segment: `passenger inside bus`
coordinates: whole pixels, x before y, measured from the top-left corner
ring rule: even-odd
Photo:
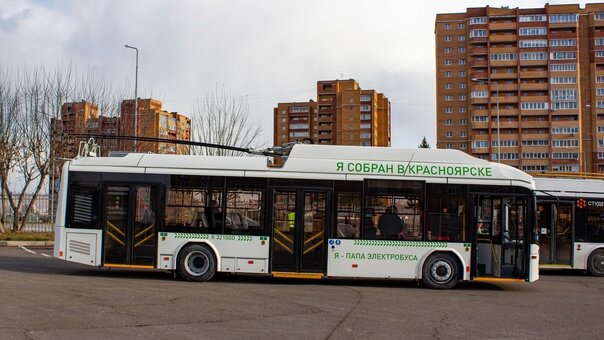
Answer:
[[[365,211],[363,219],[363,238],[368,239],[373,239],[377,238],[378,232],[374,223],[373,219],[375,215],[375,210],[372,208],[365,208]]]
[[[219,206],[218,202],[215,200],[211,200],[208,207],[205,208],[205,213],[206,217],[209,227],[209,232],[212,233],[216,232],[220,232],[222,228],[222,215]]]
[[[397,239],[402,238],[402,233],[404,229],[404,223],[398,215],[396,207],[391,206],[386,209],[384,214],[379,218],[378,225],[378,229],[379,229],[383,239]]]

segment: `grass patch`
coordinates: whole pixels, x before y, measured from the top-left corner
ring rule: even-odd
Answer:
[[[0,233],[0,240],[7,241],[50,241],[54,240],[54,233],[50,232],[20,232],[8,231],[5,233]]]

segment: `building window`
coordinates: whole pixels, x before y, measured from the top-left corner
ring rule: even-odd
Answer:
[[[460,64],[458,65],[465,65],[466,63],[466,59],[459,59],[458,63]]]
[[[450,30],[451,28],[451,24],[447,23],[443,25],[444,30]]]
[[[548,103],[546,102],[524,102],[522,103],[521,104],[521,110],[543,110],[548,108]]]
[[[361,120],[370,120],[371,118],[371,114],[361,114],[360,117]]]
[[[461,113],[465,113],[466,111],[466,107],[459,107],[459,112]]]
[[[574,46],[576,46],[576,39],[551,39],[549,43],[551,47]]]
[[[445,35],[444,37],[444,41],[449,42],[452,40],[451,37],[451,35]]]
[[[475,148],[488,148],[488,141],[473,141],[472,143],[472,147]]]
[[[487,91],[472,91],[471,94],[471,98],[487,98],[489,94],[489,92]]]
[[[561,13],[559,14],[551,14],[549,20],[550,23],[560,23],[573,22],[577,22],[577,14],[575,13]]]
[[[445,65],[452,65],[452,59],[445,59]]]
[[[458,25],[458,29],[465,29],[465,24],[463,23],[459,23]]]
[[[461,131],[460,133],[460,137],[467,137],[467,132],[465,131]]]
[[[567,102],[552,102],[552,109],[557,110],[567,110],[578,109],[578,102],[576,101],[571,101]]]
[[[487,17],[471,17],[470,20],[469,24],[471,25],[478,24],[486,24],[487,20]]]
[[[299,124],[291,124],[289,125],[289,129],[308,129],[309,127],[309,125],[307,124],[303,124],[297,123]]]
[[[577,134],[579,129],[578,127],[555,127],[551,129],[551,133],[554,134]]]
[[[493,61],[505,61],[516,60],[516,54],[514,53],[495,53],[490,55],[490,60]]]
[[[469,35],[470,38],[482,37],[486,37],[487,35],[487,30],[485,29],[473,29],[475,30],[470,30]]]
[[[446,125],[450,126],[451,125],[452,125],[453,120],[451,119],[447,119],[446,121]]]
[[[557,89],[551,91],[551,99],[554,100],[558,100],[562,101],[567,100],[577,100],[577,89]]]
[[[309,133],[306,131],[302,131],[304,132],[290,132],[289,135],[291,137],[309,137]]]
[[[446,107],[445,112],[448,113],[452,113],[453,109],[452,111],[452,107]]]
[[[545,52],[524,52],[520,53],[520,60],[547,60],[547,53]]]
[[[550,55],[550,59],[555,60],[572,60],[576,59],[577,55],[577,52],[551,52]]]
[[[451,131],[447,131],[446,133],[446,137],[448,137],[448,138],[453,136],[453,132]]]
[[[371,128],[371,124],[363,123],[364,124],[360,124],[360,128],[363,129],[369,129]]]
[[[536,27],[534,28],[520,28],[519,30],[519,34],[520,36],[539,35],[546,35],[546,28],[542,27]]]
[[[446,149],[452,149],[453,148],[452,144],[448,144],[450,143],[446,144]]]
[[[360,97],[360,101],[362,102],[366,102],[371,101],[372,97],[371,95],[361,95]]]
[[[452,71],[445,71],[444,73],[444,77],[448,78],[452,77]]]
[[[445,83],[445,89],[452,89],[452,83]]]
[[[465,47],[458,47],[458,53],[465,53],[466,50]]]
[[[604,50],[599,50],[595,51],[595,56],[598,57],[604,57]]]
[[[541,39],[539,40],[521,40],[518,42],[520,48],[532,48],[547,47],[547,44],[548,46],[547,40]]]
[[[464,150],[467,149],[467,144],[465,143],[461,143],[460,145],[460,149]]]
[[[577,64],[551,64],[550,67],[550,71],[554,72],[567,71],[577,71]]]
[[[451,95],[446,95],[445,97],[445,101],[451,101],[453,100],[453,96]]]
[[[460,76],[458,77],[464,77],[466,76],[466,72],[464,71],[459,71],[458,75]]]
[[[578,147],[579,145],[579,143],[577,139],[553,139],[552,142],[552,146],[555,147]]]
[[[503,140],[501,141],[500,142],[500,146],[503,147],[513,147],[518,146],[518,140]],[[498,141],[492,141],[491,145],[494,147],[498,147]]]
[[[594,15],[594,19],[597,20],[604,20],[604,12],[595,12]]]
[[[444,53],[448,54],[452,53],[452,48],[450,47],[445,47],[444,49]]]
[[[596,83],[604,83],[604,76],[597,76],[596,79]]]
[[[458,35],[458,41],[465,41],[465,35]]]
[[[466,97],[467,99],[466,95],[459,95],[459,101],[465,101],[467,100]]]
[[[520,15],[518,19],[519,21],[520,22],[545,22],[546,20],[546,15]]]
[[[596,88],[596,95],[599,96],[604,96],[604,88]]]
[[[461,89],[465,89],[466,87],[466,83],[459,83],[459,88]]]
[[[467,125],[467,119],[460,119],[460,125],[464,126]]]
[[[489,121],[489,117],[487,116],[472,116],[472,121],[475,122],[487,122]]]
[[[577,80],[577,77],[573,77],[569,76],[567,77],[551,77],[550,79],[550,83],[553,84],[576,84]]]
[[[309,107],[301,107],[293,106],[289,108],[289,112],[292,113],[308,113],[309,111]]]
[[[360,107],[360,111],[363,112],[371,112],[371,105],[361,105]]]

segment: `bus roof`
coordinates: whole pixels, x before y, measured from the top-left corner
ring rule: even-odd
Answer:
[[[73,160],[69,170],[76,171],[129,172],[139,173],[244,176],[318,179],[337,179],[360,180],[368,178],[399,179],[403,178],[445,183],[460,183],[494,185],[516,185],[534,189],[534,183],[531,176],[515,168],[502,164],[479,159],[457,150],[431,149],[412,149],[381,147],[370,147],[296,144],[292,149],[286,161],[281,167],[270,166],[264,157],[243,157],[143,154],[128,154],[122,157],[84,157]]]
[[[535,177],[535,182],[537,193],[537,195],[548,196],[552,195],[558,197],[583,198],[604,198],[604,179],[572,178],[567,177],[563,178],[555,178]]]

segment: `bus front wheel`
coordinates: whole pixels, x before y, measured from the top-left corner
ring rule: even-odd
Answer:
[[[459,280],[461,272],[457,259],[451,253],[435,253],[428,257],[424,264],[422,274],[422,280],[427,287],[434,289],[449,289],[455,286]]]
[[[588,261],[588,269],[591,275],[600,277],[604,276],[604,249],[598,249],[593,251],[591,255],[589,256]]]
[[[187,281],[196,281],[201,282],[210,280],[216,272],[216,261],[213,252],[204,245],[196,244],[190,244],[183,249],[179,254],[178,259],[178,267],[177,269],[180,276]]]

